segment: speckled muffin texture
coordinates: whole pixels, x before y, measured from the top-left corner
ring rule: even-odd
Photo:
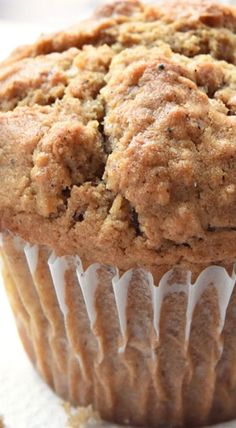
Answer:
[[[135,0],[118,0],[99,9],[90,20],[63,32],[40,38],[35,44],[17,49],[0,67],[0,231],[4,233],[3,250],[7,290],[25,348],[46,381],[64,398],[81,405],[93,404],[105,419],[125,424],[159,427],[174,426],[199,426],[235,417],[236,387],[236,341],[232,333],[236,327],[236,291],[232,293],[222,335],[219,329],[220,317],[217,293],[210,288],[203,294],[194,312],[189,342],[185,342],[187,301],[185,293],[174,293],[164,300],[160,316],[160,334],[157,338],[153,329],[152,298],[141,270],[134,275],[126,309],[127,325],[125,353],[117,353],[122,343],[114,298],[110,291],[112,274],[103,267],[98,275],[99,289],[95,299],[97,319],[91,330],[76,284],[76,274],[71,265],[67,271],[65,296],[69,310],[65,323],[59,308],[47,263],[51,250],[58,256],[80,256],[85,268],[96,262],[117,267],[121,274],[132,268],[142,268],[152,273],[156,286],[167,271],[175,267],[180,276],[189,269],[194,279],[204,268],[214,265],[222,266],[231,274],[236,254],[236,10],[210,1],[200,0],[169,0],[163,6],[145,5]],[[14,245],[14,235],[39,246],[38,264],[32,278],[20,245]]]
[[[197,270],[208,263],[229,264],[235,260],[236,175],[235,171],[236,99],[235,46],[236,10],[205,1],[185,2],[167,1],[164,7],[145,6],[136,1],[124,1],[105,6],[97,12],[93,19],[67,31],[43,37],[34,45],[17,50],[1,67],[0,83],[1,173],[0,212],[2,230],[9,229],[29,241],[48,245],[56,249],[58,254],[78,254],[88,263],[98,261],[117,265],[122,271],[140,264],[155,272],[157,264],[166,270],[174,264],[183,264]]]

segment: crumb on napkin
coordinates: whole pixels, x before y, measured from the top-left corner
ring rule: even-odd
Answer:
[[[92,426],[97,426],[97,423],[101,421],[100,417],[98,412],[93,411],[92,406],[75,408],[71,407],[69,403],[65,402],[64,401],[63,406],[68,418],[67,423],[67,427],[70,428],[85,428],[85,424],[88,424]]]

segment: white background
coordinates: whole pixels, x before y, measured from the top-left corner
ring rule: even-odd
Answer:
[[[17,335],[12,315],[4,291],[2,279],[0,274],[0,415],[3,415],[6,428],[66,428],[66,417],[60,401],[38,377],[24,353]],[[0,59],[6,57],[9,52],[18,45],[33,41],[43,31],[49,31],[60,28],[69,23],[73,23],[84,17],[93,6],[94,1],[64,0],[0,0],[0,38],[1,42],[0,53]],[[236,423],[225,424],[224,427],[236,427]],[[98,0],[95,4],[102,3]]]

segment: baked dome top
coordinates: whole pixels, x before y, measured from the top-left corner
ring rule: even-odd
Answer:
[[[136,0],[114,2],[99,9],[92,19],[63,32],[42,37],[33,45],[17,49],[0,67],[0,204],[1,230],[10,230],[32,243],[46,244],[60,254],[80,254],[85,264],[97,261],[116,265],[122,270],[135,266],[143,266],[154,271],[158,265],[165,270],[175,264],[200,267],[212,263],[227,265],[236,260],[236,9],[205,1],[169,1],[163,6],[144,5]]]

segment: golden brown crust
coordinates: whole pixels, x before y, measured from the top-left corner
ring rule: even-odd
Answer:
[[[0,155],[0,202],[1,230],[8,229],[29,241],[48,245],[60,254],[80,254],[85,264],[97,261],[116,265],[122,270],[141,265],[152,271],[157,280],[161,273],[176,264],[182,264],[197,272],[210,263],[229,265],[235,260],[236,210],[236,145],[236,95],[236,57],[236,13],[234,9],[206,1],[177,2],[172,0],[162,7],[146,6],[134,0],[115,1],[100,9],[91,21],[52,36],[43,36],[36,44],[17,51],[0,67],[0,122],[1,132]]]

